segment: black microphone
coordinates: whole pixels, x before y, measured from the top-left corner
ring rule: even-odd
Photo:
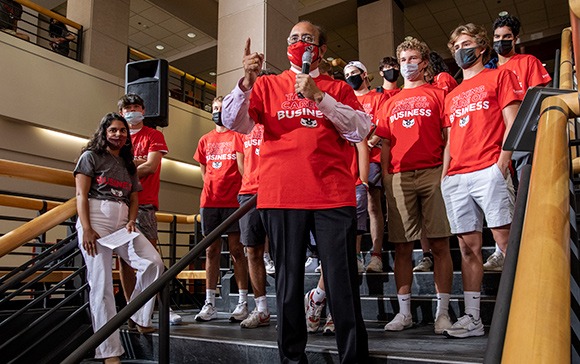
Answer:
[[[312,51],[313,47],[311,45],[306,47],[305,51],[302,56],[302,71],[300,71],[304,74],[309,74],[312,60]],[[300,92],[296,95],[300,98],[304,98],[304,97]]]

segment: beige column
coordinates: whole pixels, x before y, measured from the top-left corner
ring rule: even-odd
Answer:
[[[83,63],[124,79],[124,70],[127,58],[129,23],[130,0],[68,0],[67,7],[67,17],[83,26]]]
[[[264,52],[266,67],[278,73],[288,68],[289,64],[286,54],[287,45],[286,40],[293,25],[298,21],[297,0],[249,0],[245,1],[233,0],[219,0],[218,29],[217,83],[217,95],[224,95],[229,93],[243,75],[242,60],[246,39],[251,38],[251,52]]]
[[[404,38],[404,23],[403,12],[393,0],[379,0],[366,5],[359,7],[357,11],[358,29],[359,55],[360,61],[366,65],[369,73],[375,78],[372,83],[373,87],[377,87],[381,85],[382,81],[381,77],[378,73],[378,65],[381,58],[388,56],[396,56],[395,51],[397,46]]]

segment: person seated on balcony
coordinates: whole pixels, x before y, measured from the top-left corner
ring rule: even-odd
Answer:
[[[78,243],[86,264],[87,278],[90,288],[89,298],[93,329],[97,331],[116,315],[112,275],[112,257],[113,251],[138,272],[136,285],[131,299],[138,295],[162,274],[164,267],[160,256],[151,243],[141,234],[130,241],[114,249],[101,244],[97,240],[123,228],[130,232],[139,232],[135,225],[138,211],[138,192],[141,188],[134,162],[128,124],[120,114],[109,113],[103,117],[97,130],[83,151],[74,170],[78,217],[76,227],[78,234]],[[119,357],[124,351],[118,330],[96,347],[95,358],[105,359],[105,363],[120,363]],[[151,317],[155,299],[151,299],[129,319],[130,328],[135,328],[142,333],[151,332],[155,330],[151,325]]]
[[[243,150],[243,144],[241,135],[228,129],[222,124],[221,113],[223,97],[219,96],[212,101],[212,119],[216,124],[215,129],[204,135],[200,139],[193,159],[199,162],[202,174],[203,188],[200,200],[200,209],[202,229],[202,234],[206,236],[223,222],[240,207],[237,198],[242,184],[243,154],[236,151]],[[230,318],[230,322],[241,322],[247,318],[249,314],[247,302],[248,288],[248,267],[243,247],[240,241],[240,229],[238,223],[233,223],[224,232],[228,237],[229,250],[234,263],[234,272],[239,292],[239,301]],[[217,238],[206,250],[206,297],[205,304],[195,318],[196,321],[208,321],[217,319],[218,315],[215,306],[215,298],[220,267],[221,245],[221,238]]]
[[[21,15],[23,11],[22,5],[12,0],[0,0],[0,30],[7,33],[18,37],[24,40],[29,41],[29,36],[23,33],[18,32],[17,22],[21,19]]]
[[[70,51],[70,42],[76,39],[75,35],[68,30],[65,24],[58,20],[51,17],[49,27],[49,35],[51,39],[50,45],[53,51],[62,55],[68,56]]]

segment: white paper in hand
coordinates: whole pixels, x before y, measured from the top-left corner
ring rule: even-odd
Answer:
[[[134,239],[135,237],[139,236],[139,233],[135,231],[131,233],[124,227],[117,231],[104,237],[97,239],[97,242],[101,245],[109,248],[114,249],[123,245]]]

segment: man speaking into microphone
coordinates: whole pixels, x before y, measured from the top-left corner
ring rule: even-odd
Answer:
[[[335,323],[338,351],[342,363],[365,363],[368,356],[367,333],[361,316],[355,244],[356,226],[355,180],[348,167],[355,152],[351,143],[361,142],[370,130],[370,120],[362,110],[351,87],[345,83],[320,74],[317,67],[326,50],[326,35],[321,28],[307,21],[301,21],[292,28],[288,41],[287,53],[291,68],[278,75],[258,76],[262,66],[264,55],[250,50],[250,39],[247,40],[243,58],[244,76],[223,103],[222,119],[225,126],[238,132],[249,133],[256,122],[263,124],[264,130],[259,173],[258,206],[270,240],[276,266],[276,292],[278,319],[278,344],[281,361],[285,363],[307,363],[305,349],[307,340],[304,316],[304,259],[310,231],[314,234],[322,262],[326,290]]]

